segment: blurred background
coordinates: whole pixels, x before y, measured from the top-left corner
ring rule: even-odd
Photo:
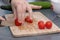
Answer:
[[[9,1],[10,0],[0,0],[0,5],[2,5],[6,4],[6,5],[10,4]],[[29,2],[40,1],[51,1],[49,0],[26,0]]]

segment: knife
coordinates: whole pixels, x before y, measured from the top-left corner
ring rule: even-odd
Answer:
[[[0,27],[5,27],[5,25],[1,25],[2,21],[1,19],[0,22]],[[6,17],[5,16],[1,16],[5,19],[6,21]]]

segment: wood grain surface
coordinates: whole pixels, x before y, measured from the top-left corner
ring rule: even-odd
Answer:
[[[52,22],[53,24],[52,28],[50,29],[45,29],[43,30],[39,29],[37,24],[39,20],[40,21],[41,20],[45,22],[48,21],[52,21],[49,19],[40,12],[34,12],[32,13],[33,15],[32,19],[33,17],[33,22],[34,23],[30,24],[26,22],[21,26],[15,26],[14,21],[14,15],[13,14],[9,14],[5,15],[5,16],[7,20],[2,22],[1,24],[3,25],[10,26],[10,28],[9,26],[10,30],[14,37],[19,37],[26,36],[30,36],[39,35],[48,34],[60,32],[60,28]],[[25,17],[29,14],[27,12]]]

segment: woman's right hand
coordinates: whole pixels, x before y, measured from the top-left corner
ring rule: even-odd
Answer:
[[[12,9],[15,16],[14,15],[15,19],[18,19],[18,22],[23,23],[24,23],[25,18],[25,14],[27,10],[28,11],[30,19],[32,19],[33,14],[32,13],[32,8],[35,8],[33,7],[37,8],[41,8],[41,6],[37,6],[31,5],[25,0],[12,0],[11,3]]]
[[[27,10],[31,19],[32,19],[31,15],[32,17],[32,9],[28,2],[25,0],[12,0],[11,3],[13,12],[15,16],[15,19],[18,18],[18,21],[24,23],[25,18],[25,14]]]

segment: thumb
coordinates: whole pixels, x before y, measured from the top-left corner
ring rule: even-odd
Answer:
[[[41,9],[42,7],[43,6],[39,6],[31,4],[30,5],[32,9]]]

